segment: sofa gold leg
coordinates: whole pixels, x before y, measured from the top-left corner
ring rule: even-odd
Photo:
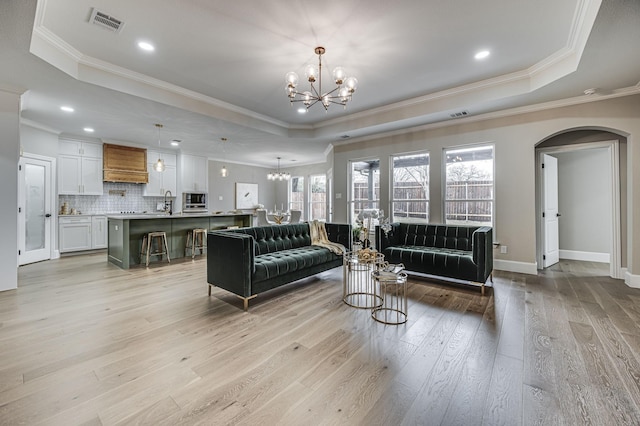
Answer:
[[[248,310],[248,308],[249,300],[250,300],[256,297],[258,295],[253,295],[251,296],[246,298],[241,296],[238,296],[239,298],[243,300],[243,307],[245,312],[249,311]]]
[[[491,283],[495,282],[493,280],[493,271],[490,275],[490,279]]]
[[[483,283],[481,286],[481,296],[484,296],[485,294],[485,286]]]
[[[212,290],[212,286],[210,283],[208,286],[208,296],[211,296]]]

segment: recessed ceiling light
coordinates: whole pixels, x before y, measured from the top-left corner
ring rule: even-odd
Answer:
[[[307,109],[305,108],[299,108],[297,111],[298,113],[303,114],[307,112]]]
[[[476,53],[475,56],[474,56],[476,60],[479,60],[487,58],[490,54],[490,51],[486,50],[484,50]]]
[[[63,111],[68,112],[74,112],[74,108],[67,106],[62,106],[59,108]]]
[[[138,43],[138,47],[143,50],[148,51],[150,52],[155,50],[155,48],[151,43],[143,41],[142,41]]]
[[[83,129],[85,132],[92,133],[94,132],[94,129],[90,127],[86,127]]]
[[[173,146],[179,146],[179,145],[181,141],[179,140],[173,140],[169,143]]]

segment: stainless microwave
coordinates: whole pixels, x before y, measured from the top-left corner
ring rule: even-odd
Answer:
[[[195,211],[207,211],[207,193],[183,193],[183,204],[182,202],[184,212]]]

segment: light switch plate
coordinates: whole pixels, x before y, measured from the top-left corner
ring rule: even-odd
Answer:
[[[336,199],[340,199],[342,198],[342,194],[340,193],[336,193],[335,196]]]

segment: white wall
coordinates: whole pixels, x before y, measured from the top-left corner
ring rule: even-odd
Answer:
[[[0,281],[0,291],[17,288],[17,270],[18,256],[17,252],[18,242],[17,228],[18,220],[17,208],[18,202],[17,198],[19,149],[20,145],[19,128],[20,95],[0,90],[0,191],[4,208],[0,209],[0,232],[2,236],[0,246],[0,270],[2,274]]]
[[[26,153],[36,154],[53,158],[57,158],[58,154],[58,135],[54,133],[50,132],[24,124],[20,124],[20,140],[22,151]]]
[[[598,148],[551,154],[558,159],[558,184],[560,223],[559,238],[561,258],[577,258],[578,253],[565,253],[568,252],[581,252],[597,254],[610,253],[611,229],[611,205],[612,201],[611,186],[611,168],[608,149]]]
[[[214,211],[218,210],[223,211],[235,210],[235,183],[254,183],[258,184],[258,197],[259,203],[268,206],[272,205],[276,201],[275,188],[275,183],[267,179],[267,175],[270,170],[266,168],[218,161],[214,160],[208,160],[209,200],[209,210]],[[224,178],[220,176],[220,170],[224,163],[229,173],[228,177]],[[218,199],[222,196],[222,200]]]
[[[334,166],[335,192],[344,194],[342,199],[334,199],[335,220],[347,222],[347,168],[349,159],[376,157],[381,158],[381,182],[387,182],[389,174],[387,158],[392,154],[424,150],[430,151],[431,173],[431,217],[433,223],[442,222],[442,148],[492,142],[495,146],[495,238],[509,247],[507,254],[494,253],[496,268],[536,273],[535,145],[540,141],[569,129],[609,129],[628,136],[627,168],[628,183],[628,239],[627,264],[634,281],[640,276],[640,95],[629,96],[497,118],[474,121],[473,117],[443,125],[426,126],[400,135],[377,137],[336,146],[334,150]],[[388,185],[381,185],[381,207],[388,211],[388,190],[382,191]]]

